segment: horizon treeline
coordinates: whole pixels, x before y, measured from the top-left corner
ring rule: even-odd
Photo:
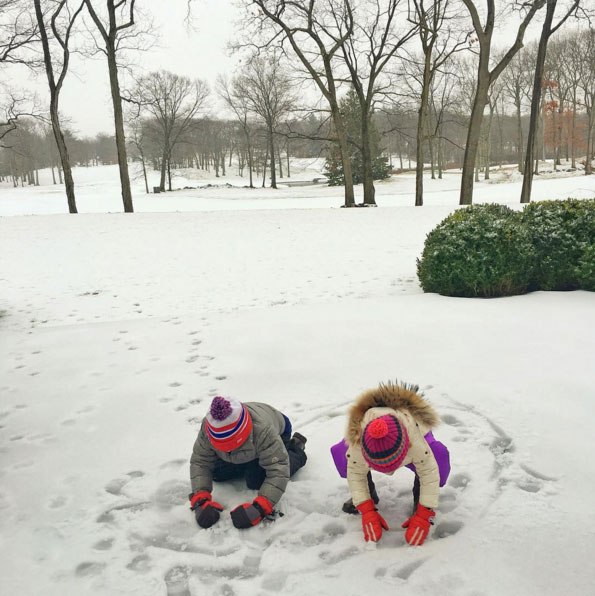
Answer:
[[[362,0],[275,1],[245,0],[242,31],[238,33],[234,48],[242,57],[241,66],[232,77],[222,76],[213,84],[168,70],[132,73],[132,59],[155,42],[151,20],[131,0],[0,0],[0,71],[27,67],[48,81],[47,108],[23,90],[4,87],[0,102],[0,178],[16,184],[39,184],[38,169],[50,168],[55,184],[64,184],[70,211],[76,213],[75,183],[71,167],[118,164],[125,212],[133,209],[129,162],[141,164],[146,192],[150,192],[147,171],[159,171],[158,191],[172,190],[172,177],[178,169],[197,168],[223,178],[230,172],[246,178],[246,186],[276,186],[279,178],[291,177],[291,157],[326,158],[344,186],[346,207],[355,206],[353,183],[362,182],[364,206],[376,205],[374,182],[379,158],[393,174],[406,169],[416,170],[415,205],[423,205],[423,177],[441,178],[446,169],[461,168],[460,204],[472,204],[473,184],[505,164],[515,164],[523,175],[522,203],[530,200],[532,178],[549,159],[555,169],[592,171],[595,142],[595,30],[584,0]],[[74,51],[84,56],[104,55],[109,76],[115,131],[88,138],[73,134],[60,107],[60,94]],[[505,26],[510,35],[505,43],[494,33]],[[525,32],[531,25],[538,37],[528,43]]]

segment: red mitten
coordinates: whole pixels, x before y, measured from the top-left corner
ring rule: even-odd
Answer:
[[[358,505],[357,508],[362,516],[362,524],[364,535],[366,542],[371,541],[375,542],[379,541],[382,536],[382,530],[388,530],[389,528],[385,520],[378,512],[375,508],[374,501],[370,499]]]
[[[251,527],[256,525],[273,512],[273,505],[265,496],[257,496],[252,503],[245,503],[233,509],[230,513],[233,524],[236,528],[243,529]]]
[[[200,491],[192,495],[189,495],[191,508],[195,512],[196,520],[199,526],[203,528],[208,528],[215,524],[219,519],[220,513],[224,508],[218,503],[213,501],[210,493],[206,491]]]
[[[433,510],[427,508],[420,504],[418,504],[416,511],[412,517],[402,524],[402,528],[407,528],[405,538],[408,544],[416,546],[422,545],[425,540],[434,521],[435,513]]]

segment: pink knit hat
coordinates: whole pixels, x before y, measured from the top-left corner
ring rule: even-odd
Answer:
[[[392,472],[401,466],[407,454],[410,443],[406,429],[394,415],[385,415],[371,421],[365,427],[362,438],[362,453],[365,460],[372,469],[385,473]]]
[[[212,401],[209,411],[206,416],[205,421],[207,435],[214,448],[221,451],[229,452],[239,447],[246,441],[252,430],[252,422],[251,417],[246,407],[238,401],[233,399],[216,396]]]

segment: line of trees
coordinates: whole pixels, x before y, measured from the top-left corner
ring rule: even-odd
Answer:
[[[403,111],[404,86],[414,93],[417,104],[416,154],[417,168],[416,205],[423,204],[423,145],[428,136],[451,142],[443,137],[446,106],[452,95],[452,77],[456,78],[456,86],[467,88],[461,99],[464,111],[465,141],[457,145],[463,149],[460,204],[472,204],[473,185],[478,176],[478,163],[485,162],[488,176],[492,144],[491,133],[495,119],[502,121],[507,110],[502,90],[505,74],[517,59],[524,45],[526,32],[533,21],[544,11],[548,30],[547,41],[569,18],[584,15],[587,9],[580,0],[378,0],[373,2],[292,0],[251,0],[247,5],[248,36],[243,45],[263,50],[274,47],[302,66],[302,72],[322,94],[333,123],[333,134],[344,163],[345,181],[345,206],[353,206],[354,202],[349,173],[349,141],[343,115],[339,107],[339,90],[346,84],[355,91],[361,106],[361,134],[363,169],[364,205],[375,205],[371,156],[368,150],[372,118],[379,109],[394,114]],[[539,108],[544,69],[542,61],[547,46],[541,38],[536,58],[531,65],[533,84],[531,98]],[[505,27],[513,33],[510,43],[502,48],[495,46],[495,32]],[[528,131],[527,148],[534,147],[537,134],[535,124],[538,114],[535,110]],[[581,39],[587,42],[594,29],[589,27]],[[428,114],[431,109],[435,113],[433,130]],[[458,54],[464,49],[467,58],[460,60]],[[592,65],[594,57],[586,55],[585,60]],[[589,114],[588,99],[583,109]],[[587,130],[587,144],[592,138]]]
[[[73,51],[105,56],[114,115],[113,138],[125,212],[133,211],[129,160],[139,161],[149,193],[148,169],[160,171],[159,191],[172,190],[172,171],[180,167],[213,168],[217,177],[233,167],[255,187],[259,176],[276,189],[278,176],[290,173],[290,154],[317,156],[325,145],[329,166],[344,185],[344,206],[355,206],[354,183],[362,182],[364,206],[376,205],[374,180],[385,175],[384,162],[399,170],[414,163],[416,174],[415,205],[423,205],[424,166],[429,163],[432,177],[440,178],[447,167],[462,166],[460,204],[472,203],[474,181],[489,177],[491,167],[513,160],[524,175],[523,201],[529,201],[533,174],[539,173],[540,159],[551,156],[557,169],[565,157],[574,169],[584,156],[585,174],[591,174],[595,140],[595,33],[584,0],[253,0],[245,0],[244,36],[236,45],[244,57],[241,70],[233,78],[220,78],[212,92],[204,81],[163,70],[135,76],[133,85],[121,86],[121,70],[131,56],[149,47],[151,25],[134,0],[0,0],[0,70],[22,63],[46,73],[49,111],[42,109],[30,98],[6,90],[0,126],[0,175],[35,184],[40,165],[53,168],[64,183],[70,212],[77,212],[72,163],[110,163],[114,156],[81,158],[82,143],[65,129],[59,101]],[[538,42],[526,44],[526,31],[538,19],[542,27]],[[507,45],[497,47],[495,31],[505,28],[512,33]],[[228,114],[220,120],[211,116],[218,100]]]

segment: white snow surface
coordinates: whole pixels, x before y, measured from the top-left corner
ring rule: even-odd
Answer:
[[[110,180],[81,189],[81,216],[49,215],[0,218],[0,593],[10,595],[258,596],[271,594],[356,596],[360,594],[585,596],[593,593],[595,538],[593,439],[594,400],[595,294],[586,292],[536,293],[499,300],[459,299],[421,293],[414,268],[427,233],[457,206],[455,175],[442,181],[427,182],[426,207],[412,208],[411,177],[398,177],[378,186],[379,209],[329,209],[340,205],[341,189],[310,187],[279,190],[207,189],[136,198],[136,214],[120,214]],[[344,434],[347,408],[361,391],[396,377],[419,385],[443,418],[435,434],[451,451],[452,474],[440,497],[435,526],[423,547],[407,546],[401,524],[411,513],[412,472],[400,469],[393,477],[376,475],[381,512],[391,528],[377,545],[365,544],[359,518],[340,511],[349,490],[334,468],[328,448]],[[198,427],[213,395],[271,403],[290,417],[296,430],[307,436],[308,463],[290,482],[278,508],[285,516],[245,531],[233,529],[228,511],[256,495],[240,482],[214,484],[214,498],[226,507],[219,523],[209,530],[200,530],[188,508],[188,461]],[[0,189],[0,214],[65,213],[62,189]],[[535,197],[594,196],[594,177],[536,180]],[[517,204],[517,182],[478,185],[476,200]]]

